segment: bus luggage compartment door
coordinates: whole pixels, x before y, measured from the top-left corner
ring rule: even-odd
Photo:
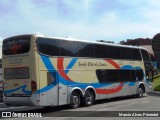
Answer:
[[[54,106],[58,105],[58,73],[53,71],[41,71],[40,76],[41,76],[40,79],[40,90],[41,88],[40,97],[40,105],[43,106]]]

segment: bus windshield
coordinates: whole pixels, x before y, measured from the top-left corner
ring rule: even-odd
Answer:
[[[29,35],[23,35],[25,36],[21,36],[8,38],[7,39],[3,41],[3,54],[6,55],[12,55],[21,54],[29,52],[30,48],[30,42],[31,36]]]

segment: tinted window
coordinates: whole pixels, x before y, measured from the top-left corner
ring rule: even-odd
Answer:
[[[136,70],[131,70],[130,73],[131,73],[130,76],[131,74],[130,81],[135,81],[136,79]]]
[[[38,48],[39,52],[46,55],[55,56],[60,56],[59,46],[60,46],[59,40],[46,38],[38,38],[37,41]]]
[[[85,43],[77,42],[78,44],[77,45],[77,49],[79,53],[79,57],[94,57],[94,49],[93,44]]]
[[[96,74],[99,81],[99,82],[104,83],[105,82],[109,82],[109,79],[106,78],[107,74],[106,70],[96,70]]]
[[[139,49],[132,49],[132,59],[135,60],[142,60],[141,57],[141,55]]]
[[[136,80],[143,80],[144,75],[142,70],[136,70],[136,78],[137,76]]]
[[[132,57],[132,52],[131,48],[126,48],[122,47],[121,50],[121,59],[130,59],[131,61]]]
[[[98,45],[94,45],[95,49],[95,57],[98,58],[108,58],[108,52],[107,48],[109,48],[105,45],[101,45],[97,44]]]
[[[130,71],[131,70],[119,70],[119,75],[120,81],[130,81],[130,79],[131,75],[129,74],[131,74]]]
[[[6,80],[13,79],[29,79],[30,77],[29,68],[27,67],[23,67],[25,68],[8,68],[4,69],[4,77]]]
[[[102,69],[98,69],[97,71],[96,69],[96,74],[99,81],[99,82],[103,83],[108,82],[127,82],[139,80],[143,80],[144,74],[143,75],[143,70],[125,70],[121,69],[123,70],[119,70],[113,69],[115,70],[107,69],[109,70]]]
[[[120,59],[120,47],[110,46],[108,46],[108,57],[111,58],[116,59]]]
[[[150,62],[150,58],[148,52],[144,50],[141,50],[142,56],[144,61]]]
[[[29,52],[30,48],[30,44],[31,36],[27,36],[29,35],[25,36],[20,36],[8,38],[3,41],[3,54],[6,55],[10,55],[21,54]]]
[[[109,80],[111,82],[116,82],[120,81],[119,74],[119,70],[108,70],[106,71],[108,76],[106,76],[106,80]]]
[[[97,71],[96,69],[96,74],[99,81],[99,82],[103,83],[108,82],[116,82],[120,80],[119,77],[119,70],[112,70],[98,69]]]
[[[61,56],[78,56],[77,43],[78,42],[73,41],[69,41],[61,40],[60,43],[60,48]]]

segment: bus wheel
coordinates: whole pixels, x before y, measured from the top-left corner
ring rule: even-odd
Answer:
[[[70,108],[74,109],[79,107],[80,105],[80,95],[77,91],[73,91],[70,98],[70,105],[69,103]]]
[[[93,104],[94,102],[94,93],[90,90],[88,90],[85,92],[84,101],[85,106],[89,106]]]
[[[139,87],[137,93],[138,91],[137,96],[139,98],[141,98],[143,96],[143,92],[144,92],[142,87]]]

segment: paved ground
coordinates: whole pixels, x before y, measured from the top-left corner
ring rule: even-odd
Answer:
[[[69,109],[68,106],[55,107],[51,108],[42,108],[24,107],[26,106],[18,107],[10,107],[6,106],[2,103],[0,103],[0,113],[5,112],[3,111],[10,112],[14,112],[33,113],[41,113],[42,116],[42,118],[39,119],[44,119],[43,116],[46,119],[53,119],[53,117],[57,120],[63,120],[70,119],[68,120],[74,119],[86,119],[90,120],[94,118],[95,119],[100,119],[98,120],[110,118],[116,120],[121,119],[125,120],[125,119],[129,120],[127,119],[160,119],[160,93],[155,93],[146,94],[141,98],[127,98],[125,97],[109,99],[98,101],[93,105],[89,107],[81,107],[77,109]],[[159,118],[155,117],[143,117],[139,116],[144,114],[151,114],[156,116],[157,114],[159,117]],[[122,116],[124,117],[110,117],[112,116]],[[134,117],[132,116],[134,113],[136,117]],[[131,115],[132,117],[129,116],[131,113]],[[125,115],[125,118],[124,116],[122,115]]]

